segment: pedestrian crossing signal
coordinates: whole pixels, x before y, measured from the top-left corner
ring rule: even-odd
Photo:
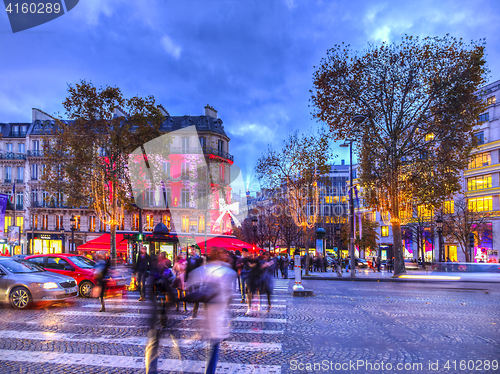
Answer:
[[[135,234],[135,240],[138,241],[143,241],[143,234],[141,233],[137,233],[139,234]]]

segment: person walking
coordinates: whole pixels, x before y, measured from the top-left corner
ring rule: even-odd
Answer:
[[[146,280],[149,274],[150,268],[150,257],[147,253],[147,248],[144,246],[142,246],[136,262],[136,267],[135,271],[137,275],[137,279],[139,290],[140,296],[139,301],[146,301]]]
[[[176,262],[173,268],[174,273],[176,276],[173,286],[176,290],[177,294],[176,309],[177,312],[179,309],[179,305],[181,301],[178,301],[185,297],[185,274],[187,267],[187,261],[184,254],[179,254],[176,259]],[[182,301],[184,311],[187,311],[186,301]]]
[[[251,269],[250,268],[248,262],[249,256],[249,252],[247,248],[243,248],[242,253],[238,267],[240,269],[240,273],[241,295],[241,303],[245,303],[247,290],[246,291],[247,283],[247,279]]]
[[[189,278],[190,273],[194,270],[202,266],[203,264],[203,260],[198,254],[194,246],[191,246],[190,251],[190,256],[187,262],[184,280],[187,282]],[[193,306],[192,318],[194,319],[197,318],[197,314],[199,309],[199,303],[195,302]]]
[[[290,264],[290,259],[288,256],[288,254],[285,254],[283,258],[282,267],[283,267],[282,274],[283,272],[283,277],[284,279],[288,279],[288,271]]]
[[[376,260],[377,266],[377,271],[380,272],[381,268],[381,258],[379,257],[377,257],[377,262]]]
[[[253,298],[258,289],[260,281],[260,256],[256,256],[254,252],[252,257],[247,257],[247,264],[250,270],[249,271],[246,278],[246,282],[245,286],[246,290],[246,295],[248,308],[245,314],[248,315],[251,313],[252,303]]]
[[[269,252],[264,252],[262,259],[259,264],[261,273],[260,275],[259,296],[259,305],[260,303],[260,296],[263,294],[267,294],[268,308],[267,312],[270,312],[271,308],[271,296],[273,289],[273,275],[276,268],[276,265],[272,258],[270,258]]]
[[[104,300],[106,291],[108,276],[108,271],[110,267],[110,260],[106,258],[104,254],[100,253],[98,256],[99,259],[96,265],[95,271],[96,277],[98,280],[98,286],[100,290],[99,297],[101,304],[101,308],[98,312],[105,312],[105,304]]]

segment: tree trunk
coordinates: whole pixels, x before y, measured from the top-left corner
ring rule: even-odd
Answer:
[[[399,219],[394,219],[392,223],[393,239],[394,264],[394,277],[406,273],[405,265],[404,260],[404,255],[402,245],[402,240],[401,227]]]
[[[116,186],[114,180],[112,183],[112,217],[110,227],[110,255],[112,266],[116,266],[117,253],[116,252],[116,233],[118,218],[118,211],[116,191]]]
[[[304,225],[304,235],[305,255],[305,275],[308,276],[309,274],[309,238],[307,232],[307,227],[308,226]]]

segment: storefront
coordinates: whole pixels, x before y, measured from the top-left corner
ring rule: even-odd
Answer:
[[[28,254],[35,255],[41,254],[45,254],[64,253],[64,234],[37,233],[34,233],[34,236],[32,240],[32,233],[27,233],[28,245]]]

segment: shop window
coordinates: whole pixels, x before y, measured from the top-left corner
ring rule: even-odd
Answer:
[[[198,232],[201,233],[205,232],[205,217],[202,215],[201,214],[198,218]]]
[[[5,216],[4,228],[4,232],[7,233],[8,231],[8,227],[12,225],[12,217],[10,216]]]
[[[447,247],[448,250],[446,256],[448,258],[452,261],[454,262],[458,262],[457,247],[458,246],[451,246],[451,245]],[[445,260],[447,260],[446,257]]]
[[[182,218],[182,232],[189,232],[189,216],[185,215],[183,215]]]
[[[20,233],[23,233],[24,225],[24,217],[16,217],[16,226],[19,226],[20,228]]]
[[[95,232],[96,226],[96,217],[94,216],[90,216],[89,219],[89,232]]]
[[[387,226],[381,226],[381,236],[384,237],[388,237],[389,235],[389,227]]]

